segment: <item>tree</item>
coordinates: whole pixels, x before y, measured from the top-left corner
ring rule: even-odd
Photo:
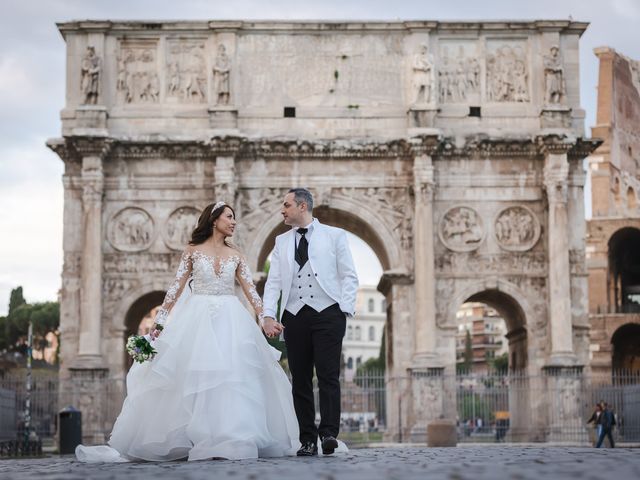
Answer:
[[[29,304],[24,300],[22,287],[18,287],[11,292],[8,316],[0,318],[0,326],[5,334],[0,336],[0,349],[6,349],[25,353],[27,349],[27,340],[29,324],[31,321],[33,330],[33,348],[43,351],[49,345],[46,337],[51,331],[59,337],[59,328],[60,314],[58,302],[46,302]]]
[[[23,353],[26,352],[27,344],[28,327],[31,313],[31,310],[29,305],[25,303],[14,308],[7,317],[7,325],[8,327],[7,340],[9,344],[9,349],[19,351]]]
[[[464,366],[467,372],[470,371],[473,363],[473,359],[472,342],[470,331],[466,330],[465,344],[464,361]]]
[[[33,325],[34,344],[34,348],[42,351],[42,358],[44,358],[44,350],[48,345],[48,341],[45,337],[51,332],[55,333],[59,338],[59,328],[60,312],[58,302],[45,302],[31,305],[31,309],[30,318]]]
[[[461,361],[456,364],[456,373],[459,375],[464,375],[470,373],[473,362],[473,355],[471,335],[469,330],[466,330],[465,345],[465,350]]]
[[[503,354],[493,359],[493,368],[498,372],[505,372],[507,371],[509,366],[509,362],[508,353],[503,353]]]
[[[9,305],[8,317],[19,307],[27,303],[23,295],[23,288],[20,286],[11,291]]]
[[[386,367],[385,333],[383,332],[379,356],[367,360],[358,367],[355,376],[355,380],[356,384],[360,385],[359,377],[360,377],[378,374],[384,374]]]
[[[8,349],[7,334],[6,329],[7,317],[0,317],[0,352],[5,350]]]

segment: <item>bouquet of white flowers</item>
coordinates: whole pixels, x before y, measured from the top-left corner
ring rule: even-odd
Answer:
[[[151,337],[148,335],[143,336],[137,335],[132,335],[127,339],[126,348],[128,353],[136,362],[142,363],[153,358],[157,352],[151,345]]]

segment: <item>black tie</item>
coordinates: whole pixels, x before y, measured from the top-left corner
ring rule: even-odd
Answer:
[[[308,230],[307,228],[299,228],[296,232],[301,234],[301,238],[298,244],[297,248],[295,252],[295,259],[298,264],[300,269],[305,265],[308,260],[308,242],[305,236]]]

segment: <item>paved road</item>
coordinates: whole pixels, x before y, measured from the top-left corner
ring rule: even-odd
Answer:
[[[344,480],[365,479],[369,480],[442,479],[453,480],[472,479],[476,480],[491,479],[537,480],[546,479],[623,480],[640,479],[640,449],[603,449],[564,447],[546,447],[465,446],[454,448],[376,448],[352,450],[348,453],[330,457],[263,459],[239,461],[214,461],[111,464],[84,464],[77,462],[73,456],[52,456],[47,458],[30,460],[0,460],[0,479],[75,480],[94,479],[98,480],[115,479],[119,480],[168,479],[298,480],[314,478],[325,480]]]

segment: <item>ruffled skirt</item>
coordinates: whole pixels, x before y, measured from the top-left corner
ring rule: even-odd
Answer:
[[[256,322],[234,295],[191,295],[173,316],[154,345],[158,353],[152,361],[133,365],[127,376],[127,395],[110,437],[109,446],[86,447],[78,446],[76,453],[78,460],[90,462],[109,462],[134,460],[167,461],[185,458],[196,460],[212,458],[236,459],[293,455],[299,447],[299,431],[292,399],[290,382],[278,362],[281,353],[268,344]]]

